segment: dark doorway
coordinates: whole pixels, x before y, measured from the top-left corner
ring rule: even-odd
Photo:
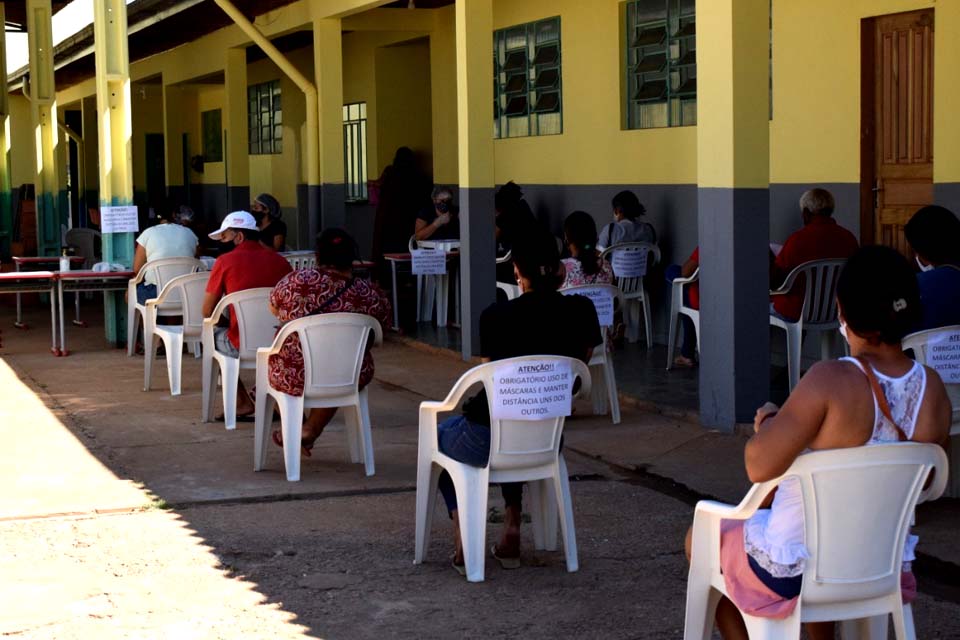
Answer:
[[[153,207],[156,213],[166,213],[167,206],[166,201],[165,156],[164,134],[145,134],[146,175],[147,207]]]

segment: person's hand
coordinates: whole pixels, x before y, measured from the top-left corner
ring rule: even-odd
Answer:
[[[767,402],[759,408],[757,410],[754,422],[754,431],[757,432],[764,420],[774,415],[778,412],[779,408],[777,405],[771,402]]]
[[[449,223],[451,219],[451,214],[448,212],[437,215],[435,222],[438,226],[443,226]]]

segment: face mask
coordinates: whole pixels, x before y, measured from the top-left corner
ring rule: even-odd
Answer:
[[[845,322],[841,320],[839,326],[839,331],[845,341],[849,344],[849,340],[847,332],[847,326]]]
[[[449,210],[449,204],[446,202],[438,202],[435,207],[438,212],[443,213],[447,213]]]
[[[934,269],[934,265],[930,264],[925,265],[920,261],[919,257],[915,257],[915,261],[922,272],[928,272]]]

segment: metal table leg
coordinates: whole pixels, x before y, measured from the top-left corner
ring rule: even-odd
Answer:
[[[76,290],[75,295],[74,303],[75,309],[75,319],[72,321],[75,326],[86,327],[87,323],[81,320],[80,315],[80,300],[81,292]]]
[[[54,287],[51,287],[50,294],[51,323],[52,331],[52,344],[51,351],[56,356],[65,355],[66,351],[63,347],[63,338],[64,332],[63,323],[62,300],[62,283],[58,282]],[[60,321],[61,348],[57,347],[56,333],[57,329],[57,303],[59,299],[60,309],[61,307]]]
[[[21,329],[28,329],[27,325],[22,321],[22,313],[21,294],[17,291],[16,296],[16,314],[15,327]],[[15,271],[20,272],[20,264],[16,262],[15,267]]]
[[[397,260],[390,260],[391,265],[392,285],[393,311],[393,330],[399,331],[398,297],[397,282]]]
[[[435,285],[436,290],[437,327],[446,327],[448,318],[449,282],[449,274],[436,275]]]

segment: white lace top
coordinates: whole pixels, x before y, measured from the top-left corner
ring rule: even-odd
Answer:
[[[787,478],[779,485],[770,509],[760,509],[744,524],[744,549],[762,568],[775,577],[785,578],[803,574],[805,559],[810,556],[804,544],[803,508],[801,487],[797,478]],[[926,372],[922,365],[916,363],[904,376],[893,378],[873,370],[887,399],[892,417],[908,438],[912,438],[926,385]],[[865,445],[894,442],[899,440],[897,430],[882,413],[874,396],[875,420],[872,435]],[[907,563],[913,560],[917,537],[909,534],[902,559]],[[860,363],[855,358],[841,358],[852,363],[862,370]]]

